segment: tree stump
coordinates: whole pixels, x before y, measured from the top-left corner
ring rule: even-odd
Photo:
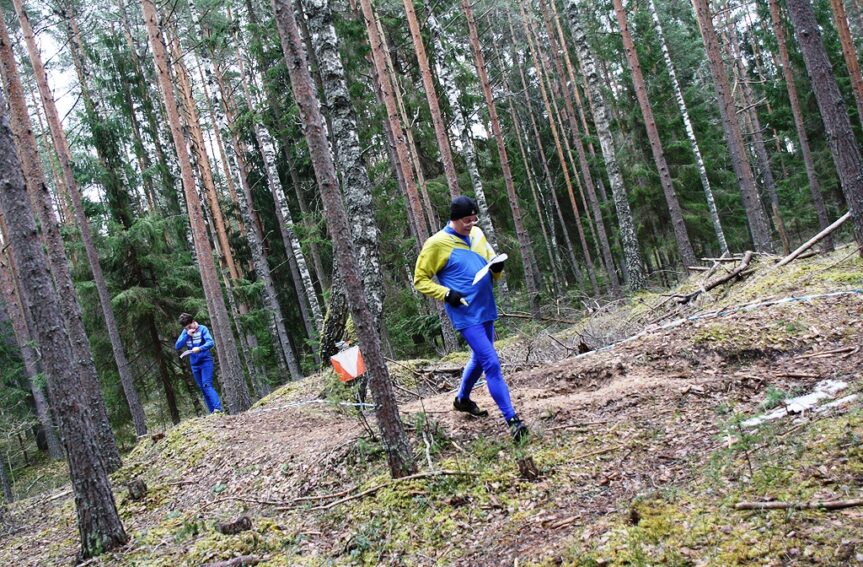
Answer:
[[[540,477],[540,473],[532,457],[529,456],[517,459],[517,462],[519,469],[520,476],[525,479],[531,481],[536,480]]]
[[[218,529],[219,532],[226,535],[234,535],[252,529],[252,524],[250,518],[246,516],[243,516],[232,522],[219,524]]]
[[[145,483],[139,477],[130,481],[127,485],[129,498],[133,501],[140,501],[146,496],[148,489]]]

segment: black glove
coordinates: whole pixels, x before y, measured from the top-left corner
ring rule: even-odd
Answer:
[[[503,261],[492,264],[489,268],[491,272],[497,274],[502,272],[504,268],[504,263]]]
[[[450,305],[457,308],[462,304],[463,296],[457,291],[453,290],[449,290],[445,296],[445,301]]]

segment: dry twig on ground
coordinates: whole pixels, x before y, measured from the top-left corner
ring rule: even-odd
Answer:
[[[703,293],[705,293],[724,283],[746,275],[751,272],[746,271],[754,254],[748,250],[741,260],[739,265],[727,275],[718,278],[706,283],[699,289],[688,294],[676,294],[672,296],[681,304],[685,304],[690,302]]]
[[[831,501],[788,502],[766,501],[768,502],[740,502],[735,505],[735,510],[783,510],[787,509],[798,510],[813,509],[836,510],[863,505],[863,498],[857,499]]]

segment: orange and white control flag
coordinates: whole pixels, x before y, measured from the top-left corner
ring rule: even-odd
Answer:
[[[365,373],[366,369],[363,358],[358,346],[353,346],[331,357],[331,362],[336,373],[337,373],[341,382],[349,382]]]

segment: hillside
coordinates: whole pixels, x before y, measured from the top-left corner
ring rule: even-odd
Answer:
[[[441,362],[405,361],[391,363],[402,411],[423,477],[390,483],[380,446],[370,435],[331,377],[317,375],[281,388],[244,414],[191,419],[159,436],[139,441],[113,478],[119,511],[132,540],[124,550],[89,561],[87,565],[139,565],[172,566],[214,564],[243,556],[260,565],[863,565],[863,506],[853,506],[863,498],[863,410],[860,403],[863,320],[863,261],[847,247],[827,256],[814,256],[774,270],[770,259],[758,259],[744,280],[720,286],[683,306],[669,296],[645,294],[601,308],[570,328],[542,328],[501,343],[501,356],[516,406],[532,431],[530,444],[514,448],[494,410],[491,418],[471,419],[450,411],[463,353]],[[12,531],[1,538],[0,565],[70,565],[75,558],[78,537],[70,491],[62,489],[14,503],[4,517]],[[743,501],[795,504],[845,501],[848,508],[756,511],[734,509]],[[791,415],[791,398],[826,388],[832,392],[815,408]],[[123,485],[137,476],[150,488],[144,500],[132,501]],[[233,535],[221,534],[217,526],[247,516],[252,528]],[[674,293],[684,294],[700,288],[705,276],[694,276]],[[754,426],[746,420],[778,409],[777,417]],[[474,398],[481,406],[495,410],[490,398],[482,388]],[[577,355],[579,342],[597,350]]]

